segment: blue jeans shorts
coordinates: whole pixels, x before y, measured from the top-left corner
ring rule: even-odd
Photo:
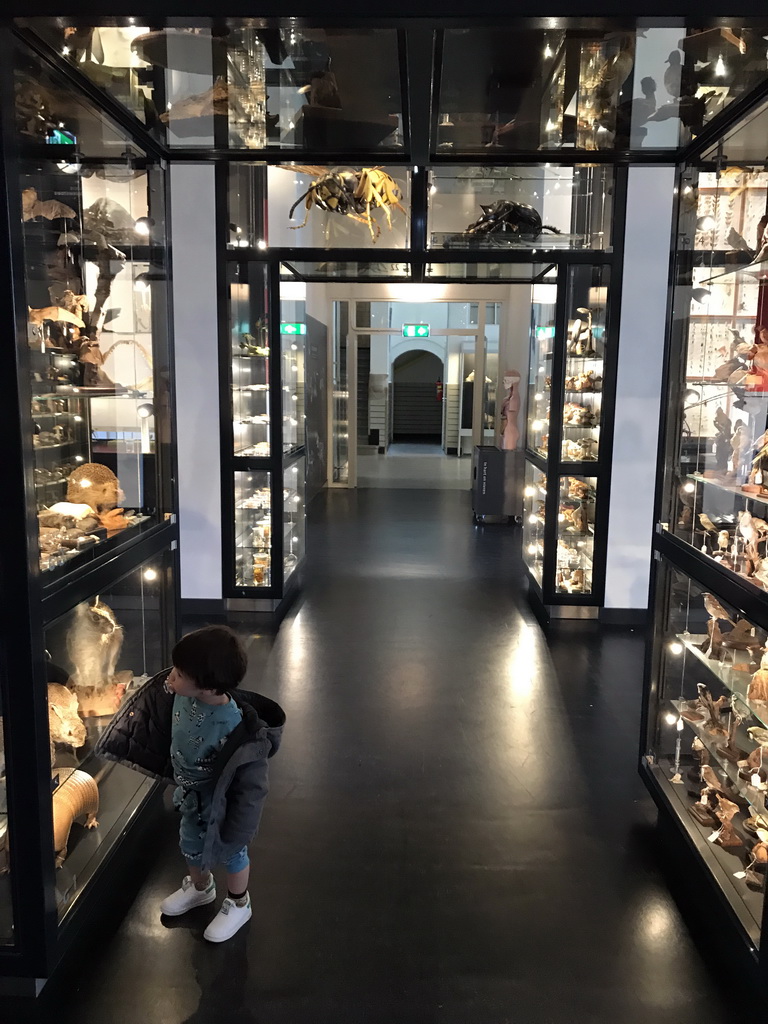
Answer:
[[[174,793],[174,804],[180,813],[180,850],[186,861],[193,866],[200,867],[204,845],[207,833],[207,824],[210,812],[211,792],[209,787],[186,792],[178,786]],[[236,874],[249,865],[248,847],[244,846],[226,861],[226,869],[229,874]]]

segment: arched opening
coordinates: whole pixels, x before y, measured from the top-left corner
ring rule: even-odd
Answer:
[[[392,420],[392,438],[395,443],[428,444],[442,444],[443,412],[442,392],[444,377],[444,363],[438,356],[422,349],[414,349],[403,353],[394,360],[392,367],[393,397]]]

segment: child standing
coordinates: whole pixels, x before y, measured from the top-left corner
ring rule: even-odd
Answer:
[[[246,654],[233,631],[224,626],[210,626],[185,635],[172,652],[173,667],[152,678],[126,702],[108,726],[96,747],[96,754],[127,765],[153,777],[176,784],[174,803],[180,813],[180,847],[189,871],[180,888],[161,902],[161,913],[174,917],[216,900],[216,886],[211,870],[217,863],[226,865],[228,894],[203,936],[212,943],[230,939],[251,917],[248,845],[256,834],[268,788],[268,760],[278,749],[286,716],[278,704],[261,695],[238,689],[247,668]]]

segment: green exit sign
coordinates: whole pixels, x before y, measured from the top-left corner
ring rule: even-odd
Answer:
[[[553,338],[555,335],[555,327],[545,327],[543,328],[537,328],[536,332],[536,336],[538,340],[543,340],[549,338]]]
[[[404,324],[402,330],[403,337],[410,338],[428,338],[430,335],[430,326],[427,324]]]
[[[280,327],[280,333],[283,335],[306,335],[306,324],[298,322],[281,322]]]

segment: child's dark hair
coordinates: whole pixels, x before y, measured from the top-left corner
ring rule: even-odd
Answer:
[[[229,627],[212,625],[205,627],[185,635],[175,646],[172,652],[172,662],[175,668],[194,680],[199,688],[222,694],[236,687],[243,679],[247,666],[246,654],[236,634]]]

